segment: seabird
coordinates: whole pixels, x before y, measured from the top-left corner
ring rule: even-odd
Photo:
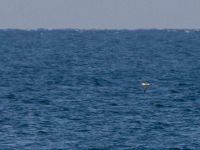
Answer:
[[[145,91],[149,88],[150,84],[151,83],[146,82],[142,82],[141,85],[143,86],[144,92],[145,93],[147,92]]]

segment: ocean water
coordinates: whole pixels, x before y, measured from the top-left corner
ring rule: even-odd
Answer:
[[[30,150],[115,150],[150,149],[200,149],[200,31],[194,30],[136,30],[132,31],[124,30],[36,30],[25,31],[21,30],[0,30],[0,149],[5,150],[23,149]],[[152,84],[145,94],[140,81],[147,81]]]

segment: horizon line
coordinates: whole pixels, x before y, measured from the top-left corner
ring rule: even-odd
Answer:
[[[0,30],[16,30],[31,31],[50,30],[48,31],[57,30],[70,30],[85,31],[109,31],[107,30],[113,31],[111,30],[116,31],[130,31],[145,30],[173,30],[171,31],[176,30],[185,30],[196,31],[200,31],[200,28],[135,28],[131,29],[123,28],[0,28]]]

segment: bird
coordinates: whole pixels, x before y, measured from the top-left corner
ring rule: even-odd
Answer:
[[[144,92],[145,94],[148,88],[149,88],[151,84],[148,82],[141,82],[141,84],[144,90]]]

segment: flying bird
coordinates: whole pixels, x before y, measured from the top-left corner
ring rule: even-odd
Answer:
[[[150,86],[150,83],[148,82],[142,82],[141,84],[144,90],[144,92],[145,94],[147,90]]]

